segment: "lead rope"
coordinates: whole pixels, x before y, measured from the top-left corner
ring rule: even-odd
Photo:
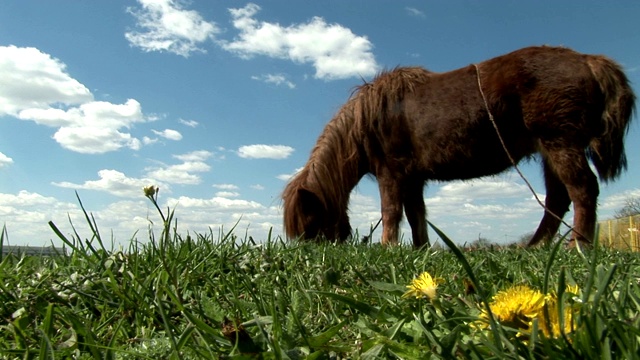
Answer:
[[[525,183],[535,198],[538,203],[546,212],[554,217],[561,222],[566,226],[572,230],[575,231],[573,227],[566,222],[560,217],[548,209],[544,203],[540,200],[532,186],[520,170],[515,161],[511,155],[505,144],[498,127],[492,114],[489,108],[482,86],[479,68],[477,64],[473,64],[476,70],[478,86],[479,90],[487,112],[489,118],[495,130],[501,144],[504,150],[512,165]]]

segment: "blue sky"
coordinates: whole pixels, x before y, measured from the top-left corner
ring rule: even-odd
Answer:
[[[71,234],[70,218],[83,238],[90,235],[75,197],[75,190],[96,220],[104,236],[126,246],[136,231],[138,240],[146,241],[151,219],[157,225],[160,219],[142,193],[143,186],[158,185],[160,204],[175,208],[181,234],[229,229],[237,222],[236,235],[265,239],[270,228],[281,236],[281,193],[288,178],[304,165],[322,128],[347,99],[352,88],[382,69],[403,65],[420,65],[434,71],[447,71],[531,45],[563,45],[585,53],[605,54],[621,63],[638,94],[640,81],[640,32],[637,27],[640,5],[637,1],[355,1],[274,2],[145,0],[80,2],[68,1],[5,0],[0,3],[0,223],[6,224],[11,244],[60,244],[46,223],[52,219],[65,234]],[[496,176],[467,182],[429,183],[425,194],[430,219],[461,244],[482,237],[498,242],[513,241],[535,228],[543,212],[516,172],[510,171]],[[629,197],[640,196],[640,136],[636,118],[626,142],[630,170],[616,183],[601,186],[599,218],[608,218]],[[378,189],[373,181],[365,178],[351,197],[352,225],[364,232],[380,218]],[[541,197],[545,195],[539,163],[532,161],[521,167]]]

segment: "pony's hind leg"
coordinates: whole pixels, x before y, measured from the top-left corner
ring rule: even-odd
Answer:
[[[549,149],[545,152],[547,160],[557,176],[566,187],[569,197],[573,203],[574,211],[573,233],[571,245],[575,245],[575,242],[590,244],[594,237],[596,221],[596,216],[597,198],[599,194],[599,188],[597,179],[589,166],[584,150],[577,148],[565,148],[561,149]]]
[[[378,182],[381,200],[381,207],[383,232],[381,241],[382,245],[398,245],[399,229],[399,224],[402,218],[402,198],[401,194],[400,183],[391,176],[382,176],[378,175]]]
[[[423,196],[424,185],[424,181],[420,180],[414,180],[407,183],[403,190],[403,198],[404,208],[407,219],[412,231],[412,236],[414,247],[419,248],[425,245],[430,247],[427,230],[426,217],[426,209]]]
[[[546,190],[545,207],[546,207],[544,215],[535,233],[526,246],[533,246],[537,244],[542,240],[549,241],[554,237],[558,230],[562,219],[568,211],[571,200],[565,186],[548,163],[546,159],[543,159],[543,166]]]

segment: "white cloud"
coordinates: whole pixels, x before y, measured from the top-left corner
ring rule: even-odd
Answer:
[[[141,178],[132,178],[119,171],[110,169],[103,169],[98,172],[99,180],[89,180],[81,184],[77,184],[69,182],[54,182],[53,185],[68,188],[94,190],[107,192],[113,195],[124,197],[136,198],[142,196],[142,188],[147,186],[154,185],[161,187],[166,192],[171,193],[169,184],[175,184],[192,185],[201,183],[201,178],[198,173],[209,172],[210,166],[203,161],[212,155],[209,151],[194,151],[190,153],[172,156],[183,162],[178,164],[168,165],[162,164],[159,166],[146,168],[147,173],[145,177]]]
[[[66,188],[103,191],[119,197],[124,197],[137,198],[143,196],[143,187],[154,185],[159,186],[166,190],[167,185],[152,178],[132,178],[128,177],[123,173],[116,170],[108,169],[103,169],[98,172],[99,180],[92,180],[86,181],[82,184],[77,184],[69,182],[52,182],[53,185]]]
[[[417,17],[424,18],[425,16],[424,12],[415,8],[411,7],[405,7],[405,9],[409,15]]]
[[[99,101],[93,101],[82,104],[78,107],[75,107],[65,110],[54,108],[40,109],[34,108],[22,110],[18,115],[20,119],[31,120],[39,124],[54,127],[88,127],[92,126],[117,129],[131,126],[133,123],[145,121],[139,102],[133,99],[129,99],[123,104],[114,104],[109,102]]]
[[[90,91],[66,72],[66,66],[59,60],[34,48],[23,48],[12,46],[1,46],[0,51],[0,116],[9,115],[24,120],[29,120],[41,125],[58,128],[53,137],[62,147],[76,152],[92,154],[114,151],[124,147],[136,150],[141,147],[141,142],[123,129],[130,129],[133,124],[154,120],[154,117],[144,117],[139,102],[131,98],[123,104],[115,104],[103,101],[95,101]]]
[[[220,42],[224,49],[238,54],[243,57],[248,58],[255,55],[263,55],[275,58],[288,59],[297,63],[311,63],[316,69],[315,78],[328,80],[373,75],[380,69],[371,51],[373,47],[372,43],[364,36],[357,36],[349,29],[338,24],[328,24],[321,17],[315,17],[307,23],[293,25],[284,27],[276,23],[260,22],[253,17],[261,10],[258,5],[250,3],[243,8],[230,9],[234,27],[240,30],[240,34],[232,42]]]
[[[137,10],[131,7],[127,9],[137,20],[137,25],[142,31],[130,31],[125,33],[125,37],[132,46],[138,47],[147,52],[158,51],[166,51],[187,57],[193,52],[206,52],[198,45],[212,38],[220,31],[215,23],[205,21],[199,13],[193,10],[183,10],[183,2],[179,0],[138,0],[142,8]]]
[[[276,235],[282,234],[280,210],[276,206],[266,207],[254,201],[217,197],[202,199],[185,197],[173,198],[162,196],[165,189],[161,184],[160,207],[174,209],[179,226],[178,234],[196,233],[206,235],[213,231],[214,241],[220,233],[225,233],[235,227],[234,235],[243,236],[246,231],[258,241],[265,240],[271,227]],[[58,199],[22,190],[18,194],[0,194],[0,217],[6,222],[11,244],[23,245],[28,244],[37,246],[50,245],[51,239],[58,246],[63,245],[47,224],[51,219],[63,233],[70,238],[76,230],[81,238],[91,238],[91,232],[81,211],[77,205]],[[127,247],[132,239],[144,243],[149,240],[147,231],[150,226],[157,236],[162,229],[161,219],[157,211],[142,194],[142,188],[137,188],[134,194],[137,200],[122,200],[110,203],[105,206],[96,207],[85,202],[87,209],[95,219],[106,241],[105,246],[110,247],[109,239],[114,239],[116,248],[120,246]],[[73,221],[74,229],[69,223],[69,218]]]
[[[215,196],[208,199],[186,197],[170,198],[164,203],[164,207],[169,207],[176,210],[176,214],[180,228],[179,232],[184,234],[185,230],[202,234],[208,234],[213,230],[214,237],[221,233],[225,233],[235,228],[233,233],[240,237],[244,236],[245,232],[259,241],[266,240],[269,230],[273,227],[273,234],[277,236],[282,234],[282,216],[279,207],[275,206],[266,207],[258,202],[242,199],[233,199]]]
[[[251,145],[241,146],[238,150],[238,155],[243,158],[266,159],[284,159],[290,156],[294,150],[292,147],[281,145],[272,145],[257,144]]]
[[[276,85],[284,85],[290,88],[290,89],[294,89],[296,86],[293,82],[289,81],[284,75],[280,74],[263,74],[265,75],[257,76],[253,76],[251,77],[253,80],[262,81],[266,83],[270,83]]]
[[[142,190],[140,193],[139,200],[122,200],[110,203],[104,207],[92,210],[92,214],[103,234],[104,238],[112,234],[117,243],[126,247],[134,235],[142,242],[148,241],[148,229],[154,222],[158,224],[157,230],[162,228],[162,222],[157,211],[150,202],[142,197]],[[81,222],[73,222],[76,228]]]
[[[37,193],[34,193],[22,190],[16,195],[3,193],[0,193],[0,203],[3,206],[32,206],[49,205],[54,204],[58,201],[54,198],[50,197],[46,197]]]
[[[353,192],[350,197],[349,208],[349,215],[353,226],[360,229],[369,228],[372,223],[374,226],[381,217],[380,206],[374,197],[365,195],[357,192]]]
[[[425,200],[429,213],[436,218],[451,217],[456,217],[492,219],[523,218],[541,210],[527,186],[519,182],[507,179],[511,177],[510,173],[495,177],[483,178],[464,181],[453,181],[440,186],[439,190]],[[543,202],[544,194],[536,194]]]
[[[163,137],[170,140],[178,141],[182,139],[182,134],[179,132],[175,130],[170,129],[166,129],[162,131],[152,130],[152,132],[159,136]]]
[[[600,200],[600,203],[598,209],[605,211],[612,216],[615,211],[621,209],[625,204],[625,200],[636,198],[640,198],[640,188],[633,189],[627,190],[626,191],[609,196]]]
[[[130,128],[133,124],[148,121],[144,116],[139,102],[133,99],[129,99],[123,104],[117,104],[101,101],[91,101],[66,110],[54,108],[41,109],[37,108],[26,109],[19,112],[18,117],[23,120],[30,120],[39,124],[58,128],[53,137],[62,147],[76,152],[92,154],[114,151],[124,147],[137,150],[141,147],[141,141],[120,130]]]
[[[92,101],[93,97],[90,91],[82,84],[70,76],[66,70],[66,65],[59,60],[35,48],[29,47],[18,47],[12,46],[0,46],[0,116],[5,115],[16,116],[21,110],[31,108],[47,108],[52,104],[62,104],[67,105],[78,104]]]
[[[155,143],[159,140],[156,138],[152,138],[145,136],[142,139],[142,143],[145,145],[150,145]]]
[[[239,30],[239,35],[230,41],[220,40],[216,41],[224,50],[232,52],[244,58],[261,55],[282,59],[287,59],[297,63],[310,63],[315,67],[315,78],[330,80],[374,75],[380,69],[372,52],[373,44],[364,36],[357,36],[349,29],[339,24],[328,24],[322,17],[315,17],[306,23],[295,24],[285,27],[276,23],[260,22],[253,17],[261,10],[257,4],[249,3],[245,7],[229,9],[234,27]],[[187,57],[193,52],[206,52],[200,45],[206,41],[214,38],[221,31],[216,23],[205,21],[197,11],[184,9],[183,3],[178,0],[138,0],[142,8],[130,7],[126,10],[136,18],[138,30],[125,32],[125,36],[132,46],[138,47],[147,52],[156,51],[166,51]],[[278,76],[266,75],[254,79],[294,88],[295,84]]]
[[[4,153],[0,152],[0,168],[9,165],[13,163],[13,159],[5,155]]]
[[[213,184],[212,186],[217,189],[224,190],[237,190],[238,188],[239,187],[233,184]]]
[[[123,133],[113,129],[98,127],[63,127],[56,132],[53,137],[61,146],[69,150],[81,153],[90,154],[99,154],[118,150],[125,147],[135,150],[139,150],[141,146],[141,142],[127,133]]]
[[[241,195],[237,192],[229,191],[218,191],[220,192],[216,192],[215,195],[217,197],[230,198],[234,198],[239,196]]]
[[[300,172],[303,168],[304,167],[299,167],[294,170],[293,173],[287,174],[281,174],[276,176],[277,179],[284,181],[288,181]]]
[[[185,162],[181,164],[172,165],[149,171],[147,175],[150,177],[169,183],[176,184],[184,184],[193,185],[200,184],[202,180],[199,175],[194,174],[194,172],[206,172],[210,170],[210,166],[202,162]]]
[[[39,246],[51,245],[50,240],[57,238],[47,223],[51,221],[58,225],[69,222],[69,217],[74,221],[80,219],[80,212],[76,205],[36,193],[23,190],[15,194],[0,193],[0,217],[6,225],[10,244],[30,245]],[[61,243],[58,239],[57,243]]]
[[[198,151],[193,151],[189,153],[178,155],[173,155],[173,157],[178,159],[182,161],[189,162],[187,161],[195,162],[204,161],[214,155],[210,152],[205,150],[196,150]]]
[[[525,185],[512,181],[508,181],[497,178],[482,178],[464,181],[454,181],[447,183],[440,188],[440,192],[441,196],[448,198],[483,199],[489,198],[520,197],[525,197],[531,194]]]
[[[261,191],[265,189],[266,188],[262,185],[258,184],[253,184],[255,185],[251,185],[250,188],[252,188],[252,189]]]
[[[500,204],[482,204],[464,203],[458,209],[456,216],[460,216],[472,219],[500,219],[504,220],[518,218],[522,218],[531,213],[530,209],[526,207],[509,205],[504,203]]]
[[[191,197],[182,196],[178,198],[171,198],[167,200],[168,205],[171,207],[177,206],[189,208],[195,208],[217,210],[215,211],[225,210],[246,211],[263,209],[264,206],[254,201],[250,201],[238,199],[231,199],[220,197],[214,197],[210,199],[191,198]]]
[[[183,162],[180,164],[168,165],[158,168],[147,168],[147,176],[160,181],[172,184],[178,184],[193,185],[201,183],[201,177],[195,173],[207,172],[212,168],[204,162],[206,160],[213,155],[211,152],[200,150],[184,154],[172,156]]]
[[[190,127],[194,128],[198,126],[199,124],[197,121],[193,120],[191,120],[179,119],[179,122],[184,125]]]

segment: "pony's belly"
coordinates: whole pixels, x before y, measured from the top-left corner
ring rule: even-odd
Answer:
[[[422,157],[418,157],[418,162],[416,168],[420,172],[424,174],[425,179],[438,180],[462,180],[498,174],[510,168],[514,165],[502,146],[488,143],[478,143],[463,150],[455,151],[430,151],[424,152]],[[509,146],[510,150],[510,154],[516,163],[522,159],[530,157],[536,151],[532,142],[523,139],[517,146]]]
[[[469,162],[453,163],[443,163],[432,166],[424,171],[423,172],[426,180],[438,180],[442,181],[457,180],[463,180],[498,174],[512,167],[512,164],[506,159],[497,160],[499,159],[475,159]]]

